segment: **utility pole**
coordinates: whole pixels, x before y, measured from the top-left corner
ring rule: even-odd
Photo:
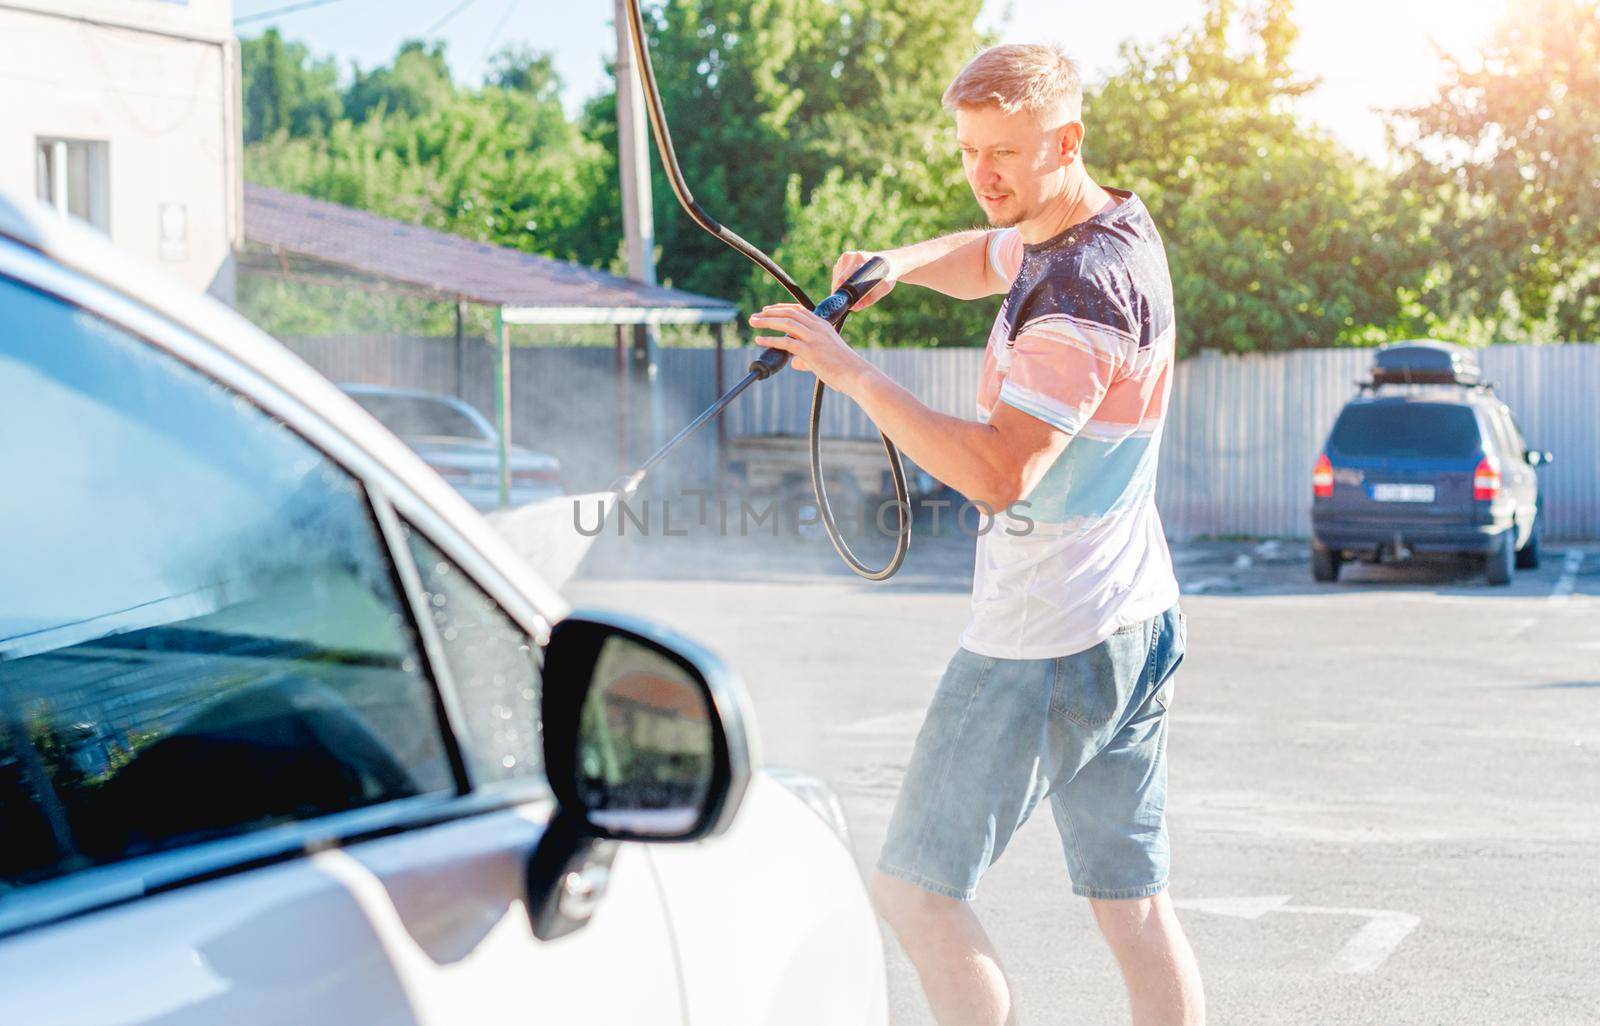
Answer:
[[[647,129],[643,95],[633,53],[625,0],[613,0],[617,55],[615,69],[620,171],[628,273],[629,278],[650,285],[656,284],[654,257],[655,242]],[[663,440],[661,423],[662,405],[659,400],[657,362],[658,336],[653,324],[633,324],[633,374],[645,382],[644,395],[647,412],[643,422],[650,426],[649,449],[653,451]]]

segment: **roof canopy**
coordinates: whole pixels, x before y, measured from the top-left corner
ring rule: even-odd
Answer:
[[[286,274],[289,258],[326,276],[355,275],[392,283],[444,298],[501,307],[506,323],[559,324],[714,323],[734,320],[737,310],[725,301],[670,288],[645,284],[571,263],[467,239],[333,203],[246,183],[244,228],[247,243],[270,249]],[[273,274],[279,269],[246,260],[244,265]]]

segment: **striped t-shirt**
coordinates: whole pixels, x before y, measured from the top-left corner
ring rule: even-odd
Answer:
[[[993,268],[1012,284],[990,334],[979,391],[979,414],[987,420],[998,402],[1008,404],[1073,436],[1061,455],[1010,517],[1002,513],[977,541],[972,620],[962,637],[961,646],[983,656],[1017,659],[1053,658],[1090,649],[1118,629],[1165,611],[1177,601],[1178,589],[1154,496],[1158,450],[1173,374],[1175,333],[1172,288],[1162,240],[1144,204],[1132,193],[1109,189],[1117,204],[1045,242],[1025,245],[1014,228],[990,233],[987,252]]]

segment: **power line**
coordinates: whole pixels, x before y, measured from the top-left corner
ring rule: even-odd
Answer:
[[[480,56],[480,61],[487,59],[493,47],[507,23],[519,0],[510,0]]]
[[[237,26],[274,17],[280,15],[323,6],[339,1],[337,0],[303,0],[299,2],[233,19],[233,25]]]
[[[474,4],[477,0],[463,0],[439,19],[423,33],[423,38],[429,38],[451,21],[455,16]]]

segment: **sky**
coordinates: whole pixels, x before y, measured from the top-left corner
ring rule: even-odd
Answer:
[[[442,38],[458,80],[480,82],[489,54],[512,42],[554,52],[572,110],[606,85],[605,63],[616,50],[609,0],[332,0],[324,5],[238,26],[241,35],[252,36],[275,24],[287,38],[308,43],[314,52],[367,68],[388,61],[403,40],[417,37]],[[1294,13],[1302,31],[1295,57],[1297,69],[1323,82],[1305,101],[1305,114],[1358,152],[1382,163],[1386,159],[1382,121],[1374,110],[1426,100],[1439,75],[1438,47],[1453,53],[1472,53],[1482,41],[1508,0],[1299,0]],[[1113,5],[1085,0],[987,0],[980,24],[1008,41],[1058,42],[1081,63],[1088,81],[1098,80],[1116,66],[1118,46],[1125,40],[1154,41],[1199,21],[1203,0],[1123,0]],[[235,19],[287,5],[288,0],[235,0]]]

